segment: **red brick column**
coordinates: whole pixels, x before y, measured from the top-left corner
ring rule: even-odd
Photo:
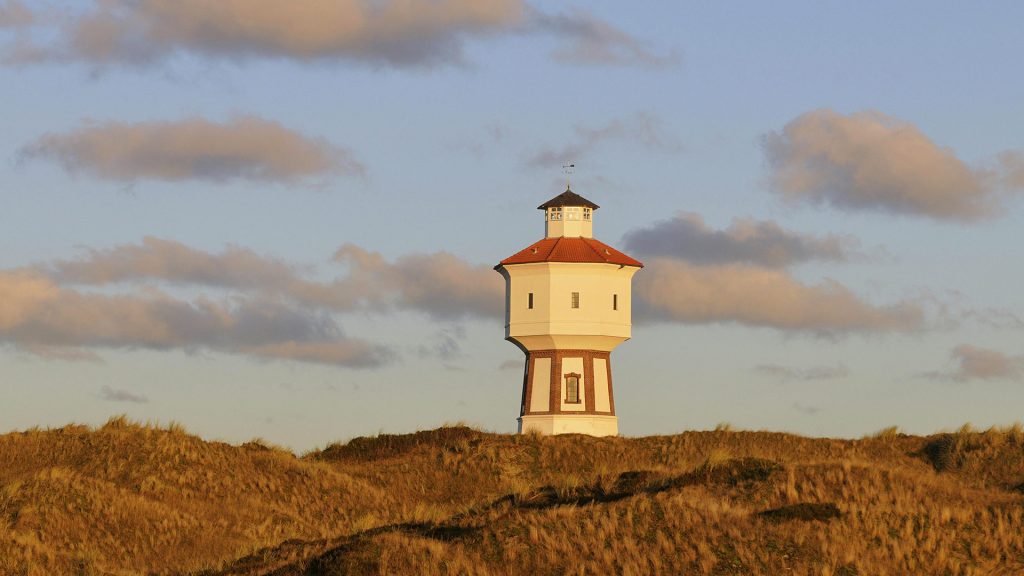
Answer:
[[[532,351],[527,354],[523,388],[521,415],[556,414],[609,414],[596,412],[594,359],[606,359],[610,414],[615,416],[615,407],[612,389],[610,353],[605,351],[573,349],[563,350],[552,349]],[[584,366],[583,384],[585,406],[583,411],[564,412],[561,410],[562,396],[564,392],[564,376],[562,372],[562,360],[566,357],[582,357]],[[534,411],[532,404],[533,384],[537,358],[551,358],[549,406],[548,411]]]

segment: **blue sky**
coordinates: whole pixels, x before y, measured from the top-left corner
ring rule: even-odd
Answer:
[[[646,261],[635,281],[635,336],[613,354],[617,407],[623,434],[642,435],[732,425],[831,436],[857,436],[894,424],[920,434],[971,422],[983,426],[1015,422],[1024,399],[1024,316],[1020,192],[1024,185],[1024,80],[1014,71],[1023,9],[1017,4],[853,3],[726,4],[427,0],[363,3],[237,2],[212,11],[204,2],[35,2],[0,0],[0,100],[5,108],[0,143],[0,430],[104,421],[113,414],[182,423],[197,434],[236,442],[259,436],[300,450],[356,435],[414,430],[459,420],[497,431],[513,431],[521,392],[520,351],[503,339],[493,264],[543,235],[538,204],[562,191],[561,163],[575,161],[574,190],[603,206],[595,215],[595,236]]]

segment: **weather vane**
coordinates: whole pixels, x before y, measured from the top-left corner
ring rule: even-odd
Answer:
[[[570,187],[571,181],[571,176],[574,172],[575,164],[573,163],[566,163],[568,164],[563,164],[562,169],[563,173],[566,175],[567,185],[567,191]]]

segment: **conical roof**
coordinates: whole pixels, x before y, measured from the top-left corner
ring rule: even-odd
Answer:
[[[566,190],[557,196],[538,206],[538,209],[545,209],[553,207],[574,206],[579,206],[588,207],[592,209],[599,209],[598,205],[573,192],[567,186]]]
[[[499,266],[545,262],[594,263],[604,263],[643,268],[643,263],[593,238],[577,237],[550,237],[539,241],[500,262]]]

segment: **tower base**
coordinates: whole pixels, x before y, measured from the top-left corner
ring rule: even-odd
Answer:
[[[551,435],[575,433],[600,437],[607,436],[614,436],[618,435],[617,416],[582,414],[578,415],[566,414],[556,414],[554,415],[528,415],[518,418],[518,430],[519,434],[534,432],[544,435]]]

